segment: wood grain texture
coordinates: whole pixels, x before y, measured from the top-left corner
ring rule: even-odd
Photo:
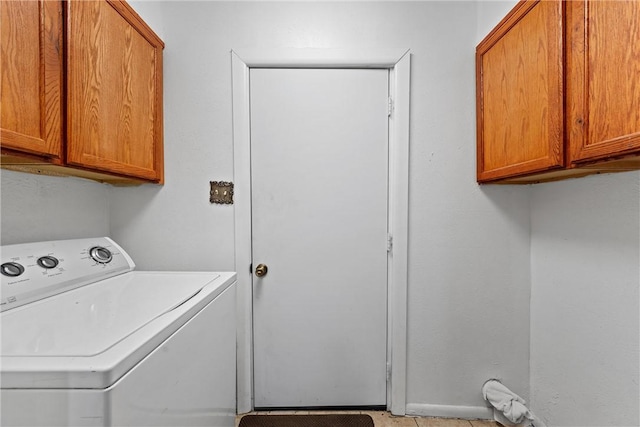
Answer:
[[[571,47],[568,51],[567,98],[568,115],[567,125],[572,161],[578,163],[640,152],[640,1],[588,1],[582,0],[568,3],[568,27],[571,39]]]
[[[133,27],[152,45],[164,49],[165,46],[163,42],[148,25],[135,11],[129,4],[121,0],[107,0],[110,6],[114,8],[129,24]]]
[[[107,173],[102,173],[89,170],[73,168],[62,165],[57,165],[47,162],[41,162],[38,164],[32,164],[23,156],[19,157],[8,157],[9,162],[2,164],[2,168],[14,171],[40,175],[64,177],[74,176],[110,184],[116,186],[135,186],[143,184],[149,181],[128,177],[123,177]]]
[[[476,51],[477,91],[478,103],[477,108],[478,182],[486,182],[519,175],[538,172],[564,166],[563,113],[563,38],[562,34],[563,2],[555,1],[521,1],[507,16],[478,46]]]
[[[159,182],[163,180],[162,143],[162,43],[150,44],[148,34],[143,34],[126,19],[121,14],[121,10],[129,10],[128,6],[114,7],[118,2],[101,0],[68,2],[68,60],[68,131],[67,162],[71,165]]]
[[[39,156],[58,162],[63,155],[62,138],[62,90],[63,86],[62,63],[62,3],[52,1],[30,1],[0,1],[1,29],[0,74],[1,78],[0,137],[2,148]]]

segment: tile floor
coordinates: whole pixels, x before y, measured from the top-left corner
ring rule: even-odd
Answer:
[[[389,412],[379,411],[266,411],[264,412],[254,412],[250,413],[267,416],[270,414],[276,415],[287,414],[312,414],[335,413],[362,413],[370,415],[374,421],[375,427],[502,427],[494,421],[478,420],[469,420],[451,419],[418,417],[399,417],[391,415]],[[236,426],[237,427],[242,416],[236,416]]]

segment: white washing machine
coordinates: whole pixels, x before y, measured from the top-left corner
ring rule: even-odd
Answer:
[[[3,246],[1,271],[0,424],[6,426],[234,426],[236,410],[236,383],[235,272],[134,272],[135,264],[122,248],[108,238],[90,238]]]

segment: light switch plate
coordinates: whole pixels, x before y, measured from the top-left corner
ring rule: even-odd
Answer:
[[[223,204],[233,204],[233,190],[234,186],[232,182],[218,181],[210,181],[210,203]]]

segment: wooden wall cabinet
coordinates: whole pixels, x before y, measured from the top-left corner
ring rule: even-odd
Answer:
[[[552,0],[522,0],[476,48],[477,122],[477,182],[528,183],[548,181],[597,173],[640,169],[640,1],[617,2],[585,0],[568,1]]]
[[[63,135],[62,131],[63,89],[62,72],[63,68],[62,47],[62,2],[39,1],[0,1],[1,30],[0,74],[1,78],[0,139],[3,148],[12,149],[29,154],[41,155],[55,162],[60,162],[63,157],[62,146]]]
[[[126,2],[118,0],[74,0],[62,2],[46,0],[1,2],[2,24],[2,166],[8,169],[47,174],[75,175],[116,184],[133,184],[145,182],[163,183],[162,51],[165,45]]]

